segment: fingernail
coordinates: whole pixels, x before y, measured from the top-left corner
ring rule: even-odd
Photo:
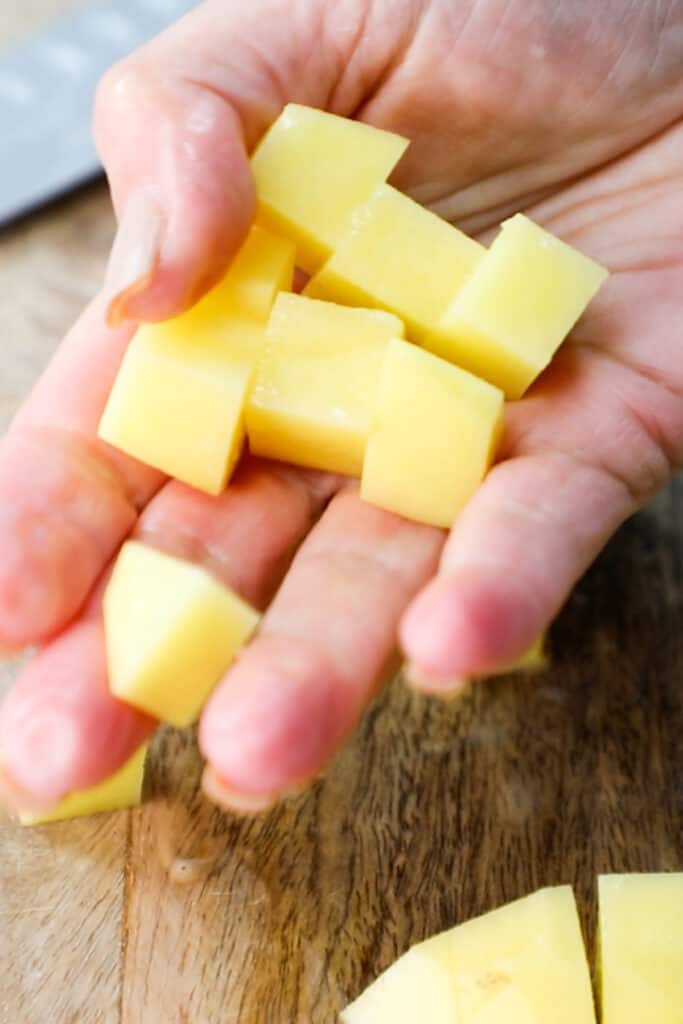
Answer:
[[[225,809],[244,816],[255,816],[272,808],[278,801],[278,794],[266,793],[247,793],[234,790],[211,769],[208,765],[204,771],[202,779],[202,788],[207,797],[214,803]]]
[[[462,697],[471,685],[471,679],[460,677],[443,677],[429,674],[412,663],[404,665],[403,674],[404,678],[411,687],[420,691],[445,699]]]
[[[107,320],[111,326],[117,326],[129,318],[128,307],[131,299],[145,290],[152,280],[158,262],[163,226],[163,214],[156,200],[147,192],[137,192],[129,199],[118,227],[107,269],[104,289],[108,299]]]
[[[71,776],[80,742],[78,730],[71,716],[58,708],[40,707],[29,719],[22,721],[21,728],[3,730],[3,742],[2,755],[4,772],[18,792],[43,809],[59,801],[67,793],[74,788]]]

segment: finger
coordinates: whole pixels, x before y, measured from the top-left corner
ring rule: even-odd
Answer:
[[[451,690],[469,676],[488,673],[521,656],[560,609],[572,587],[623,520],[659,488],[671,472],[667,457],[644,417],[633,412],[643,404],[643,383],[634,372],[604,356],[576,347],[567,349],[529,397],[510,410],[509,459],[495,468],[459,518],[446,545],[439,573],[412,603],[401,624],[401,639],[415,685],[435,691]],[[670,401],[663,393],[658,402]]]
[[[47,810],[70,792],[88,787],[114,773],[132,754],[156,727],[154,720],[112,697],[108,689],[103,624],[99,614],[76,623],[38,654],[25,670],[0,709],[0,781],[5,780],[0,793],[6,803],[18,810],[23,808]]]
[[[102,81],[96,100],[95,135],[109,179],[120,226],[109,269],[110,319],[114,324],[126,318],[159,320],[185,308],[219,277],[244,235],[254,210],[255,196],[246,153],[289,99],[324,107],[347,60],[347,53],[357,38],[356,21],[361,25],[361,4],[348,6],[343,19],[336,5],[325,5],[315,0],[292,5],[281,0],[258,0],[250,4],[205,3],[145,48],[114,67]]]
[[[443,538],[441,531],[409,522],[361,502],[356,487],[349,487],[336,497],[299,552],[256,637],[211,698],[200,723],[200,744],[209,764],[206,780],[207,793],[214,799],[238,809],[257,810],[279,794],[306,781],[318,773],[352,729],[395,653],[397,623],[409,599],[434,570]]]
[[[18,805],[29,802],[49,806],[68,793],[90,786],[116,771],[157,724],[146,715],[115,699],[108,691],[101,609],[102,584],[80,620],[44,648],[26,669],[0,709],[0,758],[6,778],[5,797]],[[243,465],[227,492],[215,499],[175,482],[167,484],[145,511],[135,536],[204,567],[255,605],[262,607],[278,584],[296,546],[338,484],[333,476],[295,471],[253,460]]]
[[[130,328],[108,329],[103,325],[104,305],[101,297],[93,303],[73,328],[0,443],[0,646],[8,650],[45,640],[74,616],[123,537],[131,530],[140,509],[163,482],[162,475],[96,440],[97,425],[131,332]]]

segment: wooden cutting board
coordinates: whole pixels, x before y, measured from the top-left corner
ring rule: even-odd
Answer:
[[[0,1024],[333,1024],[337,1011],[412,942],[545,884],[575,883],[589,935],[594,935],[594,876],[603,870],[683,870],[683,487],[680,480],[621,531],[578,588],[552,633],[553,665],[541,675],[482,684],[460,702],[444,705],[414,697],[396,680],[370,710],[354,740],[312,790],[253,823],[226,816],[209,805],[198,792],[200,765],[192,735],[165,729],[153,745],[145,807],[134,812],[27,831],[0,819]],[[0,418],[4,425],[101,277],[113,225],[105,189],[97,185],[0,235]],[[3,10],[0,28],[6,35],[68,5],[61,0],[33,0],[16,13]],[[4,667],[0,689],[8,685],[16,667]]]

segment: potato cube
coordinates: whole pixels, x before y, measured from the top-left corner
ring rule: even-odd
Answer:
[[[281,294],[277,299],[266,332],[266,343],[247,408],[247,426],[250,448],[256,454],[315,468],[353,475],[360,475],[383,359],[389,339],[403,334],[403,325],[396,317],[382,312],[339,306],[294,295]]]
[[[451,956],[456,967],[455,982],[457,1020],[463,1024],[491,1024],[502,1021],[513,1024],[595,1024],[595,1013],[588,964],[575,899],[570,886],[560,886],[542,890],[456,928],[452,933]]]
[[[87,789],[73,793],[62,800],[56,807],[46,812],[37,812],[23,811],[19,813],[19,819],[22,825],[35,825],[50,822],[75,818],[137,806],[141,802],[147,746],[143,745],[119,770],[106,780]]]
[[[369,502],[414,520],[439,526],[450,526],[483,478],[492,460],[502,431],[503,397],[499,390],[464,371],[407,342],[393,339],[389,344],[380,380],[376,411],[367,444],[361,484],[361,496]]]
[[[241,453],[245,437],[244,411],[248,390],[264,340],[264,326],[278,290],[291,287],[294,267],[294,245],[254,226],[221,282],[189,311],[163,323],[141,325],[126,352],[99,426],[99,436],[113,446],[177,479],[214,495],[223,490]]]
[[[294,270],[295,246],[291,241],[271,233],[260,226],[254,225],[221,281],[202,298],[185,316],[185,324],[205,324],[212,329],[222,320],[234,321],[249,320],[264,322],[268,319],[277,292],[291,290]]]
[[[599,926],[600,972],[602,995],[602,1024],[683,1024],[683,873],[600,876],[599,881],[600,922]]]
[[[409,145],[406,139],[363,123],[295,104],[288,104],[264,137],[252,157],[252,168],[256,183],[261,221],[295,241],[297,246],[297,263],[310,273],[314,272],[331,253],[348,227],[352,212],[388,176]]]
[[[255,345],[254,336],[262,341],[264,328],[250,324],[241,325],[235,332],[247,347],[254,342],[254,355],[248,360],[225,336],[209,331],[187,335],[179,318],[162,323],[141,326],[128,347],[99,425],[98,437],[135,458],[207,493],[218,494],[223,490],[241,453],[245,436],[244,410],[259,348]]]
[[[340,1015],[341,1024],[417,1024],[423,1020],[426,1024],[461,1024],[456,1012],[450,953],[450,933],[446,932],[415,945],[390,966],[352,1003]]]
[[[575,901],[570,886],[546,889],[473,920],[413,947],[341,1014],[342,1024],[413,1024],[420,1019],[433,1024],[553,1024],[596,1024],[589,972]]]
[[[314,298],[389,310],[403,319],[409,336],[414,342],[426,343],[458,291],[486,253],[484,247],[391,186],[383,185],[354,214],[350,227],[327,262],[305,287],[304,294]]]
[[[255,629],[259,619],[257,612],[228,588],[217,581],[205,570],[135,541],[129,541],[122,547],[104,596],[105,633],[111,692],[118,698],[176,726],[189,725],[195,720],[213,688]]]
[[[503,223],[501,230],[487,253],[445,314],[429,347],[438,354],[500,387],[509,399],[518,399],[548,364],[559,346],[581,315],[608,275],[606,270],[519,213]]]

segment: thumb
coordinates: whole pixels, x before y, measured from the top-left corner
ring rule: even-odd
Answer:
[[[346,65],[345,45],[350,51],[358,35],[351,12],[361,20],[364,3],[326,4],[318,0],[297,3],[268,0],[234,4],[210,0],[149,44],[111,69],[99,85],[95,108],[94,135],[108,176],[119,225],[107,273],[108,318],[113,325],[126,319],[159,320],[182,311],[219,279],[242,240],[254,213],[255,197],[247,153],[284,104],[291,100],[324,107]],[[342,5],[346,15],[340,30],[333,23]]]

